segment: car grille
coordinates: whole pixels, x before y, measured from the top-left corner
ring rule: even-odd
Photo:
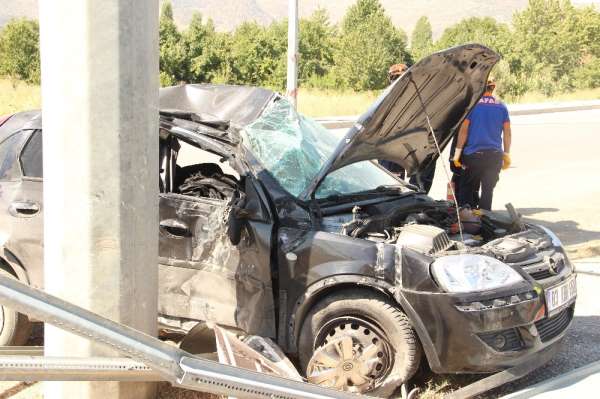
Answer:
[[[547,261],[540,261],[524,265],[520,265],[533,279],[537,281],[547,279],[555,276],[559,274],[563,271],[565,267],[565,263],[564,259],[563,259],[554,264],[554,269],[551,269]]]
[[[539,335],[542,342],[548,341],[556,337],[560,334],[566,329],[570,322],[573,316],[573,307],[569,307],[552,317],[540,320],[535,323]]]
[[[554,275],[549,271],[551,270],[540,270],[542,271],[538,271],[529,273],[531,277],[535,279],[536,280],[541,280],[552,277]]]
[[[520,336],[519,332],[515,328],[511,328],[506,330],[486,333],[482,333],[478,334],[481,339],[488,345],[498,351],[502,352],[519,350],[523,348],[523,343]]]

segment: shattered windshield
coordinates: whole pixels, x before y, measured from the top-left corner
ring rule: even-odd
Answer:
[[[294,196],[298,196],[305,190],[335,149],[341,138],[317,123],[297,113],[286,99],[280,98],[271,103],[259,118],[245,128],[244,137],[246,144],[265,168],[272,174],[282,187]],[[317,198],[323,198],[333,195],[340,195],[375,189],[380,186],[399,185],[398,181],[386,172],[370,161],[364,161],[340,168],[327,176],[316,193]]]

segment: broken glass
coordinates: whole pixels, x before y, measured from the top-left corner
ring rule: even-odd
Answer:
[[[244,129],[243,135],[246,144],[265,168],[279,183],[282,187],[294,196],[298,196],[305,190],[334,151],[342,138],[314,121],[297,113],[288,101],[282,98],[276,98],[265,110],[259,118]],[[370,161],[363,161],[342,168],[328,175],[317,192],[317,197],[321,198],[336,194],[340,195],[373,189],[385,185],[399,185],[399,181]]]

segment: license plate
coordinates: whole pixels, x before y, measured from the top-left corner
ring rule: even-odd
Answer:
[[[576,280],[573,275],[571,278],[554,287],[550,288],[545,291],[546,306],[548,314],[549,314],[555,310],[560,308],[569,303],[576,297],[577,291],[576,284]]]

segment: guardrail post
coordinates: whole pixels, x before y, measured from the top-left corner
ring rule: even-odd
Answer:
[[[158,173],[158,1],[102,0],[55,0],[40,2],[44,164],[45,290],[109,318],[155,335],[157,308]],[[45,398],[151,398],[155,391],[155,384],[106,382],[51,382],[45,387]],[[47,325],[45,336],[46,356],[114,356],[115,352],[101,345]]]

